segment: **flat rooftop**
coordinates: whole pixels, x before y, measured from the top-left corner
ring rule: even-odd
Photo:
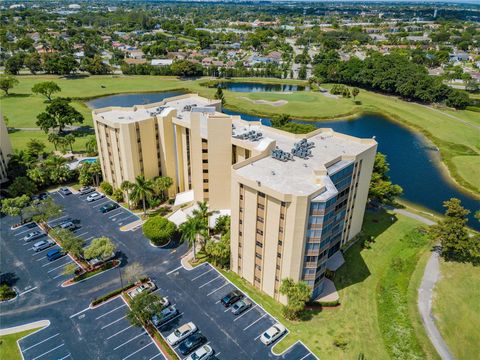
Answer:
[[[307,137],[308,142],[313,142],[314,146],[310,148],[312,155],[305,159],[293,155],[293,160],[282,161],[274,158],[269,154],[265,157],[236,169],[237,174],[247,179],[259,182],[264,186],[285,194],[291,194],[299,196],[312,194],[323,187],[327,188],[325,193],[320,198],[328,198],[335,194],[336,190],[328,176],[349,165],[354,157],[372,147],[376,146],[376,142],[372,139],[360,139],[337,133],[330,129],[320,129],[313,136]],[[264,138],[258,141],[258,146],[262,146],[262,141],[275,141],[276,147],[285,152],[291,152],[294,144],[302,140],[289,134],[276,131],[265,126],[257,126],[256,130],[261,132]],[[315,174],[316,170],[324,171],[325,176]],[[246,127],[253,130],[254,126]]]
[[[109,107],[97,109],[92,112],[107,123],[115,124],[124,123],[124,124],[137,122],[150,119],[162,114],[164,110],[171,108],[177,109],[177,115],[181,118],[186,116],[195,107],[206,108],[214,106],[217,101],[213,101],[194,94],[188,94],[166,99],[160,102],[151,104],[134,106],[132,107]]]

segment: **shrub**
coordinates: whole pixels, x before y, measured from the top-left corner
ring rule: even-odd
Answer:
[[[348,342],[343,335],[339,335],[334,339],[333,344],[334,346],[343,350],[347,348]]]
[[[117,202],[123,202],[124,198],[124,194],[122,190],[120,189],[115,189],[112,194],[112,198]]]
[[[107,195],[109,196],[113,194],[113,188],[111,184],[105,181],[103,181],[100,185],[101,190]]]
[[[0,284],[0,301],[5,301],[13,298],[16,296],[16,292],[6,284],[2,284],[1,286]]]
[[[150,218],[144,223],[143,228],[143,232],[145,236],[151,240],[154,245],[161,246],[167,244],[170,240],[174,234],[176,230],[176,225],[172,222],[165,218],[160,216],[156,216],[151,218]]]

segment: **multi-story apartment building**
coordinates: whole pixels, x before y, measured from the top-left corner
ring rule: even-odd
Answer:
[[[8,180],[7,175],[7,165],[9,160],[8,158],[11,153],[12,155],[12,148],[8,134],[8,130],[1,114],[0,115],[0,183],[3,183]]]
[[[180,192],[193,191],[195,201],[208,201],[212,210],[231,209],[231,269],[258,288],[282,302],[287,300],[279,294],[280,281],[285,278],[304,281],[312,288],[312,297],[317,297],[322,291],[328,260],[339,251],[340,247],[352,239],[361,229],[377,143],[372,139],[361,139],[337,133],[330,129],[319,129],[307,135],[296,135],[265,126],[258,122],[249,122],[220,112],[221,102],[208,100],[195,95],[184,95],[153,104],[128,108],[104,108],[93,112],[101,162],[104,178],[117,187],[125,180],[134,180],[135,176],[142,174],[149,178],[161,175],[170,176],[175,183],[170,192],[171,197]]]

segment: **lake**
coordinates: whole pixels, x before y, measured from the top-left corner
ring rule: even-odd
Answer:
[[[439,154],[426,142],[422,136],[398,124],[378,115],[364,115],[354,120],[300,122],[312,124],[318,127],[328,127],[342,133],[364,138],[372,138],[374,135],[378,143],[378,150],[386,155],[390,164],[390,175],[393,182],[399,184],[404,190],[403,199],[440,213],[444,212],[442,205],[443,201],[453,197],[459,198],[464,206],[471,211],[469,225],[480,230],[480,224],[473,217],[473,213],[480,208],[480,201],[462,191],[446,178],[439,166]],[[93,108],[112,106],[130,106],[160,101],[168,97],[180,95],[181,91],[174,92],[127,94],[108,96],[92,100],[87,104]],[[270,125],[269,119],[227,110],[223,110],[226,114],[239,115],[244,119],[250,121],[261,121],[266,125]]]
[[[304,91],[308,91],[311,89],[308,87],[299,85],[281,84],[250,83],[246,82],[218,82],[219,86],[223,89],[235,92],[285,92]]]

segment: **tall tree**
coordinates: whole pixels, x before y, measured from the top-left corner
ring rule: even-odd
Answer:
[[[120,186],[121,190],[125,192],[127,196],[127,205],[129,209],[130,207],[130,195],[131,191],[133,188],[134,184],[131,182],[127,180],[126,180],[122,182]]]
[[[6,75],[1,75],[0,78],[0,89],[4,91],[5,95],[8,96],[9,94],[9,90],[19,83],[19,82],[15,77]]]
[[[61,89],[58,84],[53,81],[46,81],[44,82],[37,83],[31,88],[32,92],[36,94],[40,94],[44,96],[49,100],[47,101],[52,101],[52,94],[61,91]]]
[[[153,181],[153,187],[155,195],[159,196],[162,202],[165,200],[165,194],[168,189],[173,185],[173,181],[172,178],[165,176],[159,176],[161,177],[156,177]]]
[[[26,150],[33,158],[37,158],[44,153],[46,147],[43,141],[33,138],[32,137],[27,144],[27,150]]]
[[[143,175],[136,176],[136,178],[131,191],[131,199],[136,202],[140,201],[142,202],[144,215],[146,215],[146,201],[151,198],[151,197],[154,192],[153,186],[151,180],[146,180]]]
[[[163,309],[161,298],[158,294],[154,294],[145,292],[142,292],[133,298],[130,303],[127,312],[127,318],[133,326],[141,327],[148,323],[153,316],[160,313]]]
[[[34,76],[37,72],[42,70],[42,66],[41,59],[40,55],[36,52],[31,52],[33,53],[26,54],[24,59],[24,63],[25,67],[27,67]]]
[[[74,144],[76,139],[74,135],[71,133],[69,134],[67,134],[64,138],[65,144],[69,146],[71,152],[73,152],[73,144]]]
[[[310,299],[311,293],[310,289],[307,284],[303,281],[296,283],[290,278],[282,279],[279,291],[283,295],[287,296],[287,304],[283,310],[284,316],[292,320],[297,319],[299,315],[304,308],[306,302]]]
[[[403,193],[403,189],[398,185],[392,183],[388,174],[389,169],[389,165],[385,155],[379,152],[376,155],[374,163],[373,171],[370,184],[369,193],[369,197],[370,201],[375,202],[382,204],[390,204],[394,202],[395,198],[399,196]]]
[[[29,205],[30,201],[30,197],[27,195],[22,195],[22,196],[11,198],[6,198],[1,201],[1,212],[9,216],[20,216],[20,223],[24,222],[23,221],[23,210]]]
[[[86,152],[90,154],[94,154],[97,153],[97,142],[95,137],[91,137],[85,142]]]
[[[101,237],[93,239],[89,246],[85,248],[84,253],[85,258],[88,259],[98,258],[104,260],[110,258],[115,251],[116,247],[114,243],[107,237]]]
[[[461,205],[461,200],[452,197],[450,200],[444,202],[443,206],[446,209],[444,218],[436,224],[431,226],[429,230],[429,234],[432,240],[440,243],[442,247],[442,256],[447,260],[472,261],[478,261],[480,254],[480,241],[479,237],[470,235],[466,227],[468,220],[467,216],[470,212]]]
[[[178,227],[181,233],[181,242],[187,241],[190,247],[192,247],[194,260],[196,260],[196,243],[198,242],[198,238],[203,234],[205,234],[206,230],[205,224],[200,217],[189,217],[186,222],[185,222]]]
[[[221,105],[224,106],[225,104],[225,97],[223,91],[223,90],[219,84],[217,87],[217,89],[214,98],[218,100],[221,100]]]
[[[75,123],[83,123],[84,117],[80,112],[70,105],[70,98],[54,98],[51,102],[46,108],[45,112],[42,113],[37,116],[37,125],[43,130],[47,133],[52,129],[58,128],[58,132],[62,132],[63,128],[67,125],[71,125]]]
[[[27,177],[22,176],[20,177],[16,177],[13,181],[8,187],[7,190],[8,194],[13,197],[17,197],[21,195],[26,195],[31,196],[38,192],[38,188],[37,188],[36,184]]]

